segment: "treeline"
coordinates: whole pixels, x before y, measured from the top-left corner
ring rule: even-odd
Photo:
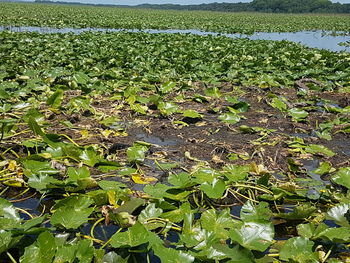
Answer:
[[[254,0],[253,2],[247,3],[215,3],[195,5],[183,5],[163,4],[159,5],[147,4],[140,5],[137,7],[156,9],[188,10],[206,10],[215,11],[238,12],[246,11],[251,12],[283,13],[350,13],[350,4],[346,4],[334,3],[328,0]]]
[[[249,3],[216,3],[193,5],[161,4],[143,4],[135,6],[115,5],[110,5],[96,4],[99,6],[114,6],[118,7],[141,8],[155,9],[174,10],[198,10],[213,11],[236,12],[256,12],[279,13],[350,13],[350,4],[333,3],[328,0],[255,0]],[[36,0],[34,2],[63,4],[82,4],[78,2],[72,3],[71,2],[40,0]]]

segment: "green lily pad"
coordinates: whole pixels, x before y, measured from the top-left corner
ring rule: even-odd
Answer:
[[[261,251],[265,251],[271,244],[273,240],[274,236],[274,226],[270,223],[245,222],[242,222],[238,227],[230,230],[229,235],[232,240],[238,243],[242,246],[248,249]]]
[[[64,94],[63,90],[58,89],[48,98],[46,104],[54,108],[56,108],[60,107],[63,100]]]
[[[288,111],[290,116],[296,121],[298,122],[303,121],[304,121],[307,116],[308,116],[308,112],[307,112],[304,110],[296,108],[293,108]]]
[[[170,220],[171,222],[175,222],[175,223],[183,221],[186,214],[191,213],[191,207],[189,203],[183,203],[179,208],[171,210],[172,211],[164,212],[161,216],[162,218]]]
[[[253,204],[251,201],[247,201],[242,207],[240,214],[241,219],[245,222],[258,222],[269,221],[272,215],[272,213],[268,206],[268,203],[264,202],[261,202],[257,205]]]
[[[69,229],[75,229],[87,222],[90,215],[94,209],[93,207],[88,207],[94,202],[91,198],[83,196],[73,196],[67,198],[59,203],[58,202],[59,207],[57,209],[53,214],[51,218],[51,224],[59,227],[63,227]]]
[[[149,240],[149,232],[140,222],[136,222],[136,224],[129,228],[127,231],[114,234],[111,238],[111,243],[110,241],[111,246],[115,248],[128,247],[135,247],[142,244],[147,243]]]
[[[284,100],[286,99],[282,98],[284,99],[276,97],[275,97],[271,100],[270,105],[273,107],[278,109],[282,112],[288,111],[287,110],[287,105]]]
[[[306,238],[300,237],[294,237],[292,238],[287,240],[280,251],[280,259],[282,260],[289,261],[291,260],[295,262],[302,263],[315,263],[319,262],[318,258],[317,253],[313,251],[314,242],[311,241]]]
[[[32,245],[26,248],[23,257],[21,258],[21,262],[27,262],[25,263],[34,262],[43,263],[52,262],[53,259],[55,255],[56,250],[56,246],[55,239],[52,234],[46,231],[42,233],[41,233],[38,238],[36,242]]]
[[[279,213],[275,216],[282,218],[290,220],[300,220],[305,219],[309,217],[318,210],[318,209],[310,204],[306,203],[294,207],[293,211],[289,213]]]
[[[143,162],[145,158],[145,154],[148,149],[146,146],[136,145],[135,146],[129,147],[127,150],[128,161],[132,163],[139,163]]]
[[[235,113],[227,113],[223,114],[219,116],[219,120],[220,120],[226,123],[230,124],[234,124],[238,123],[241,119],[240,116]]]
[[[150,203],[144,210],[142,210],[138,218],[138,219],[141,223],[145,223],[147,219],[153,218],[157,218],[158,217],[162,214],[163,210],[159,208],[156,208],[155,204],[154,203]]]
[[[247,178],[250,170],[250,167],[247,165],[226,165],[223,169],[223,173],[225,176],[229,181],[230,182],[236,182],[241,181]]]
[[[305,147],[305,151],[312,154],[321,154],[329,157],[333,157],[335,154],[335,153],[326,147],[322,145],[311,144]]]
[[[332,220],[339,225],[343,226],[348,227],[350,226],[349,214],[350,206],[349,204],[340,204],[333,207],[327,212],[327,218],[331,220]]]
[[[160,257],[161,262],[174,263],[189,263],[194,262],[195,258],[195,257],[188,253],[186,253],[182,251],[176,250],[172,248],[167,248],[163,246],[155,246],[154,245],[153,250],[156,256]]]
[[[0,230],[0,254],[1,254],[6,251],[11,247],[11,242],[12,244],[13,238],[11,232],[4,231]]]
[[[201,216],[201,225],[205,230],[214,232],[217,237],[223,239],[227,239],[228,237],[228,230],[233,227],[235,226],[234,222],[231,217],[228,209],[226,209],[220,213],[219,213],[213,209],[212,209],[205,211]]]
[[[85,164],[92,167],[100,161],[100,157],[99,156],[96,152],[92,147],[89,147],[83,151],[79,157],[83,162]]]
[[[158,104],[158,108],[163,116],[168,116],[177,112],[178,111],[178,107],[175,103],[169,102],[161,102]]]
[[[222,197],[223,194],[225,190],[225,184],[223,180],[216,178],[215,177],[211,183],[207,182],[202,183],[200,188],[209,198],[213,198],[216,199]]]
[[[340,168],[338,172],[334,175],[331,177],[332,181],[340,185],[344,186],[349,189],[350,189],[350,167],[345,167],[347,168]]]
[[[112,251],[104,255],[103,256],[102,262],[105,263],[127,263],[129,257],[123,258],[115,252]],[[104,254],[104,252],[102,249],[102,253]]]
[[[194,110],[186,110],[183,112],[183,116],[186,117],[196,119],[198,119],[196,118],[201,119],[203,116],[201,114]]]

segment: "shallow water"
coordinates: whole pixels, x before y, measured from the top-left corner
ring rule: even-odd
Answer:
[[[140,133],[136,135],[137,138],[145,142],[153,144],[160,146],[169,146],[176,145],[179,143],[175,140],[174,140],[167,138],[163,138],[148,134],[144,133]]]
[[[350,52],[350,47],[339,46],[340,43],[350,41],[350,36],[332,36],[330,32],[318,31],[310,31],[290,32],[278,33],[274,32],[270,33],[264,32],[258,32],[251,35],[241,34],[227,34],[212,32],[205,32],[197,30],[182,30],[176,29],[166,30],[144,29],[145,30],[133,29],[115,29],[93,28],[58,28],[40,27],[22,26],[18,27],[14,26],[0,26],[0,31],[23,32],[34,32],[47,34],[48,33],[71,33],[80,34],[84,32],[145,32],[154,34],[159,33],[171,33],[190,34],[206,36],[208,35],[217,36],[225,36],[231,38],[247,38],[253,40],[270,40],[277,41],[286,40],[299,43],[308,47],[328,50],[333,51],[345,51]]]

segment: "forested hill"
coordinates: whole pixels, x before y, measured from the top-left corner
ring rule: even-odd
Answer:
[[[221,11],[234,12],[247,11],[258,12],[281,13],[350,13],[350,4],[333,3],[327,0],[254,0],[253,2],[247,3],[217,3],[194,5],[175,5],[169,4],[155,5],[147,4],[139,5],[138,7],[157,9],[191,10],[202,10]]]
[[[135,6],[117,5],[112,5],[118,7],[141,8],[157,9],[176,10],[200,10],[213,11],[236,12],[240,12],[244,11],[253,12],[283,13],[350,13],[350,4],[333,3],[328,0],[255,0],[249,3],[216,3],[193,5],[162,4],[143,4]],[[73,4],[71,2],[43,0],[35,0],[35,2],[61,4]],[[96,4],[99,6],[112,6],[110,5]],[[82,3],[76,2],[74,4],[80,4]]]

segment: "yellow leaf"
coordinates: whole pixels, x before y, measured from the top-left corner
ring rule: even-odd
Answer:
[[[8,170],[13,171],[15,171],[17,168],[17,164],[15,160],[10,160],[8,166]]]
[[[132,122],[135,122],[133,123],[139,126],[147,126],[150,122],[151,121],[140,119],[136,119]]]
[[[114,136],[124,137],[128,136],[128,133],[125,131],[115,131],[114,134]]]
[[[153,182],[157,181],[157,179],[153,177],[145,176],[138,174],[133,174],[132,176],[132,180],[137,184],[150,184],[148,183]]]
[[[110,134],[114,133],[113,132],[112,130],[104,130],[100,133],[106,138],[108,138]]]
[[[58,109],[52,108],[50,106],[49,110],[56,114],[60,114],[62,112]]]
[[[89,131],[87,130],[83,130],[81,131],[80,132],[80,133],[82,137],[80,138],[84,139],[82,138],[87,138],[89,135]]]
[[[19,178],[13,178],[15,179],[10,179],[3,182],[4,185],[12,187],[22,187],[26,185],[25,181],[23,179]]]
[[[120,207],[119,206],[116,202],[117,201],[116,199],[116,195],[115,191],[108,191],[107,193],[109,204],[116,208],[116,207]]]
[[[42,153],[38,154],[38,155],[46,159],[48,159],[52,157],[52,154],[48,153]]]

